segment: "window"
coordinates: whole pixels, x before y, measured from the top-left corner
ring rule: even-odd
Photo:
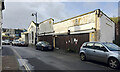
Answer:
[[[112,43],[104,43],[105,47],[106,45],[107,47],[110,51],[120,51],[120,47]]]
[[[75,19],[75,25],[76,25],[80,24],[78,23],[78,19]]]
[[[94,43],[89,43],[85,46],[88,48],[92,48]]]
[[[95,43],[94,48],[95,49],[99,50],[102,46],[100,43]]]
[[[103,50],[107,50],[106,49],[103,45],[99,43],[95,43],[94,48],[95,49],[105,51]]]

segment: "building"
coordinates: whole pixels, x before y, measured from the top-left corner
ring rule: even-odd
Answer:
[[[116,38],[115,43],[120,46],[120,17],[118,17],[118,23],[116,25]]]
[[[50,18],[51,19],[48,19],[42,22],[40,22],[38,32],[38,41],[46,41],[50,43],[51,45],[55,45],[53,44],[54,40],[53,42],[54,38],[54,28],[53,30],[54,19]]]
[[[2,17],[3,19],[2,14],[2,10],[6,9],[5,8],[4,5],[4,1],[2,0],[0,0],[0,50],[2,46]]]
[[[28,34],[28,42],[30,45],[34,45],[35,44],[35,40],[36,30],[36,24],[33,20],[28,28],[27,32]],[[37,29],[39,26],[39,24],[37,24]],[[27,34],[26,33],[26,35],[27,35]]]
[[[2,28],[2,33],[3,33],[8,36],[13,37],[15,37],[15,29]]]
[[[99,9],[92,11],[84,14],[67,19],[56,23],[54,23],[54,19],[51,18],[39,23],[39,25],[37,25],[37,31],[38,29],[37,36],[38,36],[37,38],[38,40],[36,41],[46,41],[48,42],[55,47],[66,50],[70,50],[78,52],[81,45],[85,42],[99,41],[104,42],[113,42],[114,39],[115,41],[115,23],[105,14]],[[36,24],[32,21],[29,27],[27,32],[23,34],[23,40],[28,40],[26,41],[30,43],[28,44],[35,44],[35,38],[36,28]],[[26,39],[25,39],[24,38],[28,38]]]
[[[53,34],[54,30],[53,32],[53,24],[54,20],[51,18],[49,19],[48,19],[39,23],[37,26],[37,34],[38,38],[37,36],[37,41],[43,40],[46,39],[45,37],[50,35]],[[25,42],[29,42],[30,45],[34,45],[35,44],[35,40],[36,28],[36,23],[33,21],[32,21],[27,31],[28,32],[23,33],[22,36],[22,40],[27,41]],[[44,37],[44,38],[43,39],[43,37]]]
[[[115,23],[105,14],[99,9],[92,11],[88,13],[87,13],[74,17],[58,22],[53,25],[53,27],[55,32],[54,36],[55,34],[55,41],[56,45],[55,47],[61,48],[67,50],[72,50],[79,51],[80,46],[85,42],[90,41],[94,41],[109,42],[113,42],[114,39],[115,41]]]
[[[28,34],[28,32],[22,32],[21,34],[21,38],[19,38],[20,41],[24,41],[25,43],[29,43]]]
[[[4,40],[8,39],[6,40],[11,40],[11,41],[15,39],[19,39],[21,37],[21,33],[24,32],[26,32],[26,29],[12,29],[6,28],[2,28],[2,39]]]
[[[21,34],[22,32],[26,32],[28,30],[24,29],[15,29],[15,39],[19,39],[21,36]]]

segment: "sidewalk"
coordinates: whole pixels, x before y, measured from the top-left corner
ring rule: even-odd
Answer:
[[[0,72],[2,71],[2,50],[0,48]]]
[[[3,47],[2,52],[2,72],[7,72],[8,71],[9,72],[10,70],[18,72],[19,68],[19,65],[16,57],[14,53],[11,49],[7,47]]]

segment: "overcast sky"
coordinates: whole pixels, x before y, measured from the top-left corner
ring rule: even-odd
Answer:
[[[30,24],[31,21],[35,21],[35,17],[31,16],[32,13],[37,12],[38,14],[38,23],[47,19],[52,18],[56,21],[54,22],[56,22],[69,18],[86,13],[92,11],[96,9],[100,9],[106,14],[110,17],[117,16],[118,16],[118,3],[116,2],[5,2],[5,10],[3,12],[3,27],[8,28],[25,28],[27,29]]]

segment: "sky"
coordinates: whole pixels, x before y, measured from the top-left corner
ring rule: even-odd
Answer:
[[[80,15],[88,12],[93,11],[97,9],[100,9],[106,14],[110,17],[117,17],[118,15],[118,2],[112,2],[113,1],[111,0],[111,2],[77,2],[72,1],[70,2],[66,1],[60,2],[30,2],[26,0],[26,1],[24,0],[24,2],[15,2],[13,1],[9,2],[10,0],[9,1],[5,1],[5,10],[3,12],[3,28],[23,28],[27,29],[29,26],[31,22],[31,21],[35,21],[35,17],[31,15],[33,14],[31,13],[33,13],[37,12],[38,14],[38,23],[39,23],[47,19],[52,18],[53,18],[55,22],[58,22],[62,20],[77,16],[78,15]]]

